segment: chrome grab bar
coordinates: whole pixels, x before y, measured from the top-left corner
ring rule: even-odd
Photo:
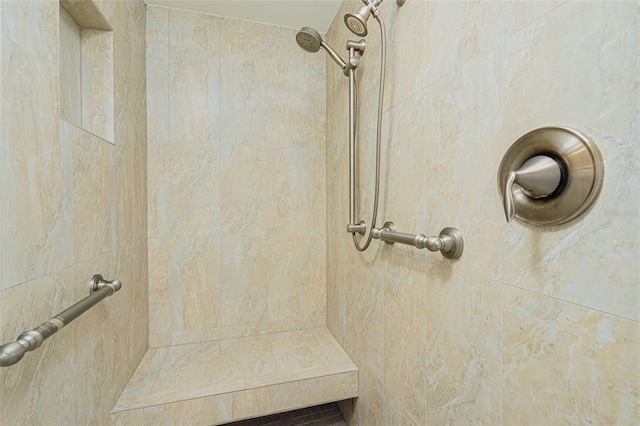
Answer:
[[[72,321],[77,318],[105,298],[110,296],[122,287],[122,283],[118,280],[108,281],[103,279],[101,275],[95,274],[90,282],[90,295],[81,300],[52,318],[33,329],[20,334],[16,341],[4,344],[0,348],[0,367],[12,366],[21,360],[27,351],[32,351],[40,347],[43,342]]]
[[[456,228],[446,227],[441,231],[439,236],[432,236],[428,237],[423,234],[410,234],[397,232],[393,222],[385,222],[382,228],[374,228],[372,231],[373,238],[382,240],[389,244],[398,243],[412,245],[420,249],[426,248],[431,252],[440,251],[443,256],[450,259],[457,259],[462,255],[464,244],[462,235]]]

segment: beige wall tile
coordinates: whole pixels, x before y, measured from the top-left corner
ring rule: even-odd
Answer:
[[[105,31],[82,28],[81,32],[82,46],[82,101],[83,105],[82,112],[82,127],[97,136],[112,143],[114,142],[114,65],[113,61],[114,41],[114,35],[112,31]]]
[[[2,169],[3,255],[3,287],[6,288],[60,269],[70,263],[72,246],[71,233],[71,206],[70,155],[67,141],[58,142],[58,77],[48,67],[41,64],[19,46],[3,37],[2,62],[2,104],[3,120],[2,139],[3,165]],[[40,106],[45,113],[41,113],[34,105]],[[5,10],[5,19],[9,11]]]
[[[172,309],[170,296],[167,291],[171,284],[170,264],[171,254],[171,244],[170,239],[164,238],[150,238],[148,241],[148,276],[149,280],[148,301],[149,308],[148,313],[148,324],[150,337],[152,336],[169,334],[172,330]]]
[[[22,51],[29,54],[42,64],[50,68],[50,71],[57,70],[58,60],[58,36],[59,14],[59,2],[47,0],[26,1],[12,0],[7,0],[2,3],[3,13],[2,35],[9,39],[19,46]]]
[[[235,146],[222,144],[221,149],[221,185],[220,189],[221,207],[221,228],[224,235],[238,235],[244,233],[246,229],[261,229],[266,228],[268,224],[267,210],[268,196],[267,191],[261,191],[263,182],[271,180],[264,177],[268,174],[266,159],[266,150],[260,147],[250,146]]]
[[[170,426],[180,424],[200,425],[205,426],[217,423],[216,414],[216,397],[195,399],[177,403],[161,405],[156,407],[149,407],[144,409],[144,425],[165,425]]]
[[[169,99],[170,105],[169,126],[170,138],[173,143],[218,143],[220,118],[219,113],[219,92],[219,55],[217,51],[169,46]]]
[[[60,116],[79,127],[82,125],[82,98],[81,75],[82,62],[81,55],[81,32],[78,25],[65,9],[60,7],[60,34],[59,32],[60,43]]]
[[[169,67],[168,46],[165,44],[147,43],[146,48],[146,60],[148,65],[146,69],[146,84],[147,88],[146,92],[147,102],[147,135],[150,151],[159,142],[169,142]],[[147,8],[151,10],[158,8]]]
[[[215,144],[184,144],[172,143],[170,147],[171,159],[168,169],[164,170],[169,187],[169,198],[170,232],[173,237],[208,236],[220,235],[220,177],[221,173],[220,160],[220,151]]]
[[[428,273],[426,321],[427,325],[426,362],[427,387],[426,396],[426,416],[430,424],[443,424],[452,419],[458,424],[501,424],[500,398],[501,358],[501,301],[500,284],[436,266],[430,266]]]
[[[105,141],[98,138],[84,131],[71,126],[70,133],[72,144],[73,172],[73,236],[74,258],[76,262],[88,259],[107,252],[115,245],[115,215],[113,178],[114,174],[110,153],[111,145]]]
[[[640,329],[637,323],[510,287],[503,287],[503,393],[509,396],[503,400],[504,424],[520,424],[534,420],[547,424],[570,423],[633,424],[640,420],[639,399],[640,385],[637,380],[639,372],[638,361],[640,354]]]
[[[171,240],[170,281],[169,294],[172,318],[171,319],[172,331],[182,331],[198,329],[207,330],[220,324],[222,313],[220,307],[221,302],[220,287],[220,239],[215,237],[200,237],[196,238],[175,238]]]
[[[154,43],[168,45],[169,29],[168,24],[169,8],[157,7],[146,5],[146,43]]]
[[[3,370],[2,400],[16,400],[3,410],[4,423],[104,424],[108,422],[110,409],[146,347],[146,321],[137,321],[136,314],[146,316],[146,296],[141,300],[139,291],[146,293],[146,283],[134,286],[134,281],[145,280],[144,274],[133,273],[136,265],[146,268],[146,250],[144,244],[136,248],[132,240],[136,229],[146,228],[146,216],[140,219],[138,206],[144,203],[144,187],[131,181],[137,176],[145,176],[146,126],[137,124],[144,111],[144,10],[139,6],[106,6],[105,13],[114,26],[116,49],[111,63],[116,81],[116,93],[110,105],[118,119],[116,136],[126,140],[115,154],[113,146],[59,119],[58,64],[59,3],[55,1],[32,2],[4,1],[1,6],[3,36],[0,40],[2,63],[0,96],[2,100],[2,212],[3,246],[12,248],[3,254],[3,303],[11,302],[11,309],[3,307],[3,329],[14,340],[19,332],[29,329],[87,296],[87,283],[93,274],[100,273],[109,279],[120,278],[123,282],[123,289],[98,305],[51,338],[8,373]],[[142,346],[133,337],[141,336]],[[112,194],[122,197],[116,203]],[[145,238],[138,232],[138,242]]]
[[[266,137],[270,106],[266,101],[267,92],[270,76],[266,71],[271,63],[271,56],[278,47],[267,45],[267,36],[268,26],[247,21],[226,20],[221,24],[220,45],[220,119],[224,125],[221,129],[221,142],[226,144],[241,145],[267,146]]]
[[[36,424],[45,416],[55,423],[72,423],[74,418],[75,395],[68,391],[73,387],[75,358],[74,350],[75,342],[74,332],[71,326],[60,331],[46,342],[35,352],[28,352],[18,364],[4,368],[4,424],[28,423]],[[3,314],[4,342],[14,341],[23,332],[34,328],[64,309],[71,304],[73,295],[69,294],[65,287],[73,280],[73,273],[69,268],[16,286],[3,292]]]
[[[382,196],[379,220],[394,220],[400,231],[432,234],[446,226],[457,226],[465,237],[465,253],[454,263],[437,255],[394,244],[380,249],[377,241],[366,254],[356,253],[343,229],[348,214],[347,145],[348,99],[346,81],[332,62],[327,62],[327,325],[359,367],[380,381],[360,380],[359,399],[348,412],[352,424],[494,424],[508,421],[513,424],[531,424],[542,418],[549,423],[578,423],[610,408],[632,414],[633,392],[628,385],[605,401],[598,395],[596,408],[580,402],[573,417],[541,417],[516,405],[529,399],[547,412],[572,394],[544,378],[545,384],[516,396],[528,377],[538,374],[537,360],[522,363],[521,388],[504,384],[501,391],[498,370],[506,371],[506,330],[519,330],[517,321],[500,321],[508,303],[501,301],[501,289],[515,291],[511,285],[551,296],[550,303],[577,308],[558,299],[583,305],[584,315],[576,316],[575,327],[586,327],[587,316],[613,314],[617,321],[635,327],[637,319],[640,236],[637,231],[639,204],[633,182],[638,181],[637,126],[638,119],[637,64],[629,59],[638,55],[638,4],[631,2],[411,2],[399,8],[390,1],[379,6],[388,31],[387,95],[383,128]],[[523,133],[544,125],[572,125],[590,134],[603,152],[606,170],[603,193],[587,217],[570,226],[547,232],[504,221],[501,201],[496,189],[496,173],[504,150]],[[371,209],[379,46],[377,26],[370,21],[366,52],[358,69],[360,86],[358,215],[366,216]],[[417,368],[408,380],[397,378],[408,353],[395,341],[415,325],[425,324],[426,385],[422,391],[416,386]],[[425,308],[400,315],[398,296],[410,289],[397,285],[398,277],[425,283]],[[592,370],[579,357],[590,358],[589,343],[572,346],[571,359],[561,359],[576,380],[590,380]],[[341,18],[359,7],[359,2],[344,2],[326,36],[330,45],[339,46],[351,37]],[[633,376],[639,356],[632,351],[629,363],[619,368],[606,364],[598,368],[598,377],[616,377],[621,370]],[[383,389],[382,420],[371,421],[371,405],[380,399],[377,389]],[[616,242],[605,254],[593,244],[611,239]],[[629,350],[635,337],[618,339],[620,347]],[[587,326],[580,339],[596,338],[597,332]],[[429,262],[423,277],[411,266]],[[562,333],[555,325],[562,315],[548,327],[555,333]],[[555,389],[549,397],[542,390],[546,385]],[[384,344],[376,329],[384,329]],[[524,348],[534,339],[522,339]],[[419,345],[421,334],[410,343]],[[615,415],[603,421],[616,423]]]
[[[590,136],[601,150],[605,164],[605,177],[602,192],[597,203],[585,218],[570,226],[551,232],[537,232],[527,227],[506,226],[505,241],[504,281],[514,285],[634,320],[640,319],[638,287],[640,240],[640,232],[634,231],[640,223],[640,198],[627,196],[637,190],[632,183],[640,176],[636,122],[638,115],[638,96],[628,95],[637,91],[635,66],[627,61],[628,55],[637,55],[640,50],[639,38],[630,36],[637,28],[638,5],[630,2],[569,2],[505,40],[505,66],[504,148],[508,146],[522,134],[540,125],[561,124],[575,127]],[[603,238],[617,241],[609,250],[602,251],[599,243]]]
[[[500,158],[501,119],[500,114],[501,88],[500,52],[493,50],[478,56],[426,89],[427,106],[425,110],[427,135],[426,141],[427,149],[427,232],[436,233],[445,226],[453,226],[460,230],[465,238],[465,251],[462,257],[454,262],[438,255],[428,255],[427,260],[462,271],[493,279],[499,279],[501,275],[501,229],[503,212],[499,196],[496,190],[495,177]]]
[[[169,43],[172,46],[178,46],[193,49],[203,49],[211,51],[220,51],[219,41],[220,33],[220,24],[221,18],[215,16],[173,9],[168,9]],[[153,18],[158,19],[160,14],[156,11]]]
[[[424,315],[426,308],[426,285],[427,281],[426,263],[396,256],[393,263],[385,264],[384,315],[384,382],[389,391],[416,422],[424,425],[425,417],[426,368],[425,361],[427,324]]]
[[[555,8],[565,2],[565,0],[542,0],[526,1],[503,1],[503,31],[505,36],[509,36],[516,31],[522,29],[523,27],[548,13]]]

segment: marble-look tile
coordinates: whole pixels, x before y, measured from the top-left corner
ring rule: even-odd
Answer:
[[[380,425],[384,424],[384,389],[383,382],[366,366],[359,366],[358,377],[358,399],[354,401],[357,409],[354,413],[351,413],[352,417],[357,412],[357,421],[353,424],[370,425]],[[345,419],[349,418],[349,414],[345,414]],[[345,409],[341,409],[344,414]]]
[[[324,291],[325,279],[325,270],[324,257],[325,251],[324,234],[320,233],[312,239],[307,236],[274,235],[265,238],[264,244],[271,249],[264,252],[258,262],[265,267],[265,274],[260,278],[254,277],[263,281],[266,288],[267,306],[267,315],[269,322],[292,320],[303,320],[323,313],[325,309]],[[231,286],[233,281],[225,281],[225,285]],[[281,253],[289,253],[284,258]],[[257,280],[254,284],[259,285]]]
[[[169,214],[170,220],[169,229],[172,237],[180,237],[211,236],[220,235],[220,191],[221,172],[219,148],[213,144],[184,144],[172,143],[170,147],[171,159],[168,170],[164,170],[169,187]]]
[[[434,231],[424,229],[427,211],[433,210],[427,203],[430,186],[428,182],[429,171],[427,167],[427,153],[430,152],[429,140],[425,137],[428,133],[425,120],[427,96],[426,92],[422,91],[399,105],[385,114],[385,132],[386,146],[383,151],[385,160],[384,185],[386,195],[383,207],[385,221],[393,221],[399,232],[420,234]],[[409,249],[412,255],[418,259],[424,259],[425,253],[412,248],[395,245],[394,250]]]
[[[502,35],[502,2],[490,1],[438,2],[420,2],[425,4],[427,21],[422,24],[426,29],[426,48],[422,53],[429,60],[422,77],[427,84],[436,80],[498,43]]]
[[[60,43],[60,116],[78,127],[82,127],[82,100],[81,71],[82,61],[81,34],[79,26],[64,8],[60,8],[60,27],[59,31]]]
[[[218,421],[216,416],[217,408],[217,397],[195,399],[152,407],[148,407],[144,409],[144,425],[153,426],[165,425],[169,426],[185,424],[206,426],[214,424]]]
[[[220,323],[222,314],[220,310],[221,297],[220,240],[216,237],[195,237],[191,238],[171,238],[170,281],[169,291],[165,288],[163,297],[169,297],[171,309],[171,331],[180,331],[200,329],[206,330],[216,326]]]
[[[267,147],[298,147],[324,151],[325,119],[325,55],[319,54],[311,55],[298,47],[295,40],[296,30],[282,27],[268,26],[266,33],[267,46],[278,46],[278,49],[270,49],[269,60],[265,61],[265,68],[262,72],[266,89],[261,101],[268,104],[266,130],[264,134]]]
[[[202,49],[212,51],[219,51],[220,24],[221,18],[216,16],[173,9],[168,9],[169,44],[172,46],[178,46],[191,49]]]
[[[274,393],[278,396],[279,402],[279,411],[290,411],[299,408],[317,405],[357,397],[358,395],[358,373],[354,371],[349,373],[333,375],[311,379],[291,382],[279,385],[274,388]]]
[[[151,5],[146,5],[146,43],[154,43],[168,45],[169,31],[168,22],[169,8],[159,7]]]
[[[495,181],[496,168],[499,163],[501,151],[501,55],[499,50],[493,50],[478,56],[441,80],[426,89],[427,105],[425,109],[427,136],[427,184],[426,235],[437,234],[445,225],[457,228],[464,236],[464,253],[460,259],[452,261],[436,253],[429,253],[426,260],[489,279],[499,279],[501,275],[501,225],[503,212]]]
[[[529,423],[533,420],[547,424],[572,423],[621,424],[636,424],[640,419],[640,385],[637,379],[640,373],[640,328],[637,323],[546,297],[505,286],[503,290],[503,395],[509,395],[503,399],[504,424],[520,424]]]
[[[219,367],[216,378],[216,380],[221,382],[231,380],[236,380],[242,378],[246,384],[247,378],[269,375],[277,371],[277,363],[273,354],[269,336],[261,335],[263,336],[253,336],[220,341],[220,355],[218,363]]]
[[[382,424],[387,425],[410,426],[415,426],[428,424],[424,422],[418,422],[413,418],[396,398],[392,392],[385,388],[384,391],[383,410],[384,414],[384,420]]]
[[[115,216],[113,174],[110,152],[112,145],[84,131],[68,125],[68,135],[71,139],[73,163],[73,257],[76,262],[88,259],[107,252],[115,245]]]
[[[115,413],[110,415],[110,425],[113,426],[144,425],[144,414],[142,409],[138,409],[136,410],[124,411]]]
[[[171,241],[167,238],[149,238],[148,243],[148,306],[148,324],[150,337],[158,335],[166,335],[172,332],[172,305],[170,295],[167,289],[171,288],[171,274],[170,270],[171,252]]]
[[[170,200],[171,188],[171,184],[168,171],[170,169],[173,159],[171,151],[171,145],[167,143],[160,143],[155,141],[149,140],[147,156],[147,178],[148,182],[147,199],[147,234],[149,238],[160,237],[166,238],[171,236],[171,224],[170,211],[171,205]]]
[[[149,285],[150,281],[148,267],[149,240],[143,239],[134,244],[134,259],[133,263],[134,267],[133,282],[131,283],[134,287],[134,297],[133,304],[135,307],[135,329],[132,337],[134,341],[134,358],[131,363],[133,367],[137,366],[139,361],[144,355],[148,347],[149,325]]]
[[[219,342],[206,342],[204,343],[178,346],[161,349],[168,349],[167,355],[149,393],[167,393],[172,392],[176,393],[188,391],[206,386],[217,381],[222,367],[220,361],[221,346]]]
[[[429,20],[427,13],[430,6],[423,1],[406,2],[399,8],[395,2],[383,2],[379,8],[387,25],[387,53],[385,99],[386,110],[392,108],[424,88],[426,84],[424,70],[430,68],[430,56],[418,53],[426,51],[428,44],[427,32],[430,27],[424,23]],[[380,56],[379,50],[367,50],[367,61],[372,56]],[[368,79],[375,75],[374,81],[377,83],[379,64],[376,69],[367,74]],[[372,23],[371,26],[378,26]]]
[[[74,374],[76,406],[75,423],[86,424],[103,408],[101,402],[107,400],[112,390],[110,386],[103,385],[107,380],[111,384],[115,383],[124,369],[119,363],[129,363],[123,360],[129,349],[129,341],[121,338],[126,333],[120,333],[116,325],[122,320],[128,323],[126,316],[119,308],[126,309],[125,291],[121,290],[96,305],[68,327],[75,333],[74,355],[75,359],[74,369],[83,374]],[[95,273],[101,273],[105,279],[115,279],[118,267],[115,252],[98,256],[73,266],[73,297],[76,302],[87,296],[87,283]],[[123,287],[129,283],[123,281]],[[106,327],[105,324],[114,324]]]
[[[640,200],[628,194],[636,193],[640,169],[637,121],[639,104],[635,64],[627,59],[640,53],[638,36],[637,4],[632,2],[568,2],[506,40],[505,45],[505,67],[504,149],[525,132],[541,125],[558,124],[577,128],[592,138],[602,153],[605,165],[605,174],[602,192],[593,209],[583,218],[553,230],[541,231],[516,222],[506,227],[504,235],[504,281],[510,284],[634,320],[640,319],[637,278],[640,274],[640,231]],[[608,250],[602,250],[602,240],[617,241]]]
[[[354,364],[337,343],[329,331],[324,326],[316,329],[269,334],[270,343],[278,372],[296,372],[315,367],[326,367],[333,364],[341,368],[352,369]]]
[[[4,375],[3,390],[4,398],[3,424],[35,424],[45,417],[55,424],[69,424],[74,422],[74,410],[75,402],[73,393],[75,360],[74,349],[75,343],[74,332],[71,326],[61,330],[45,342],[35,352],[28,352],[18,364],[3,369]],[[72,304],[73,300],[67,285],[73,280],[72,270],[68,268],[5,290],[2,296],[3,305],[2,312],[3,316],[4,342],[14,341],[21,333],[36,327]]]
[[[601,138],[616,140],[631,141],[637,132],[637,125],[633,119],[637,115],[638,97],[628,95],[637,91],[635,84],[637,65],[628,58],[638,55],[639,48],[637,15],[639,5],[635,2],[579,2],[565,3],[513,35],[504,40],[504,150],[526,132],[544,125],[575,126],[597,140]]]
[[[325,229],[326,204],[325,177],[325,150],[291,148],[266,150],[264,162],[263,179],[260,183],[269,182],[269,197],[261,201],[266,222],[265,227],[270,232],[281,234],[290,234],[295,233],[294,229]]]
[[[71,0],[60,0],[60,6],[66,10],[81,27],[102,30],[112,30],[111,26],[105,17],[103,10],[101,10],[98,4],[92,1],[83,1],[79,2]]]
[[[157,142],[169,142],[169,112],[170,108],[169,101],[169,65],[168,46],[165,44],[147,43],[146,48],[146,65],[147,129],[147,138],[150,148],[155,146]]]
[[[344,288],[340,290],[344,299],[344,311],[345,337],[343,347],[352,349],[350,354],[358,366],[365,364],[369,367],[370,371],[381,380],[384,374],[385,344],[384,322],[385,308],[385,278],[383,268],[374,268],[370,265],[383,262],[384,257],[395,251],[396,247],[391,248],[381,244],[374,245],[364,256],[354,248],[352,242],[346,234],[341,237],[343,241],[341,250],[346,250],[355,267],[346,269],[344,277],[336,284]],[[391,249],[385,253],[384,248]]]
[[[149,393],[153,387],[169,352],[170,348],[157,348],[159,349],[150,348],[145,354],[138,367],[135,371],[119,399],[117,404],[113,408],[115,412],[141,407],[143,405],[135,404],[135,397],[138,395],[145,395]]]
[[[170,140],[174,143],[218,143],[220,129],[220,90],[219,86],[220,60],[219,53],[214,51],[169,46],[169,100],[170,104],[169,125]]]
[[[2,2],[2,35],[17,44],[24,53],[32,56],[43,66],[48,67],[48,73],[58,69],[58,46],[59,2],[47,0],[24,1],[18,0],[8,0]]]
[[[222,144],[220,155],[221,159],[220,202],[221,209],[220,224],[222,235],[242,235],[246,229],[264,229],[268,224],[268,214],[269,192],[264,190],[264,183],[271,180],[264,177],[268,172],[266,161],[266,150],[260,147],[250,146],[237,146]]]
[[[224,422],[262,416],[263,413],[272,412],[279,409],[278,393],[271,387],[265,387],[261,388],[249,389],[231,394],[218,396],[217,403],[216,420],[220,422]]]
[[[97,136],[114,144],[114,68],[113,64],[114,40],[113,32],[82,28],[81,32],[82,50],[82,127]]]
[[[59,140],[58,108],[57,103],[58,81],[57,74],[35,60],[16,44],[4,37],[2,52],[2,171],[3,287],[7,288],[25,281],[60,269],[70,263],[72,246],[71,235],[71,174],[70,149],[65,140]],[[7,18],[6,9],[2,17]]]
[[[175,410],[184,420],[194,415],[193,423],[199,424],[198,401],[207,400],[208,407],[215,407],[216,421],[223,422],[264,415],[357,396],[357,369],[324,326],[311,331],[283,333],[183,345],[149,350],[111,413],[144,408],[146,421],[147,410],[163,417]],[[197,410],[194,414],[189,414],[190,409]]]
[[[426,366],[425,364],[427,323],[424,314],[426,307],[427,281],[426,264],[406,257],[394,256],[393,261],[384,265],[385,272],[384,307],[384,385],[397,399],[401,405],[419,425],[425,423]]]
[[[500,284],[437,266],[430,266],[428,270],[427,307],[425,314],[427,324],[426,365],[427,374],[426,414],[429,424],[500,424],[501,418],[500,406],[501,350],[501,301]]]
[[[222,21],[220,37],[220,121],[224,124],[220,131],[222,144],[266,146],[267,125],[271,106],[265,101],[270,77],[264,70],[268,69],[274,49],[267,45],[267,25],[247,21],[229,20]]]
[[[220,326],[229,326],[263,322],[267,316],[267,290],[266,281],[272,277],[273,269],[271,263],[263,262],[264,240],[258,236],[244,236],[240,237],[222,237],[221,246],[225,250],[221,250],[220,319]]]
[[[513,1],[507,0],[503,2],[503,28],[504,36],[506,37],[521,29],[537,19],[542,17],[546,14],[566,1],[567,0],[523,0]]]

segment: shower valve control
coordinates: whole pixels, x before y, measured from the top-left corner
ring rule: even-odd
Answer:
[[[502,160],[498,174],[498,188],[503,200],[503,205],[506,219],[509,223],[515,218],[535,226],[542,227],[558,226],[573,221],[586,213],[596,200],[602,186],[604,171],[603,160],[597,147],[591,139],[575,129],[563,127],[544,127],[532,131],[519,138],[507,151]]]
[[[526,196],[536,199],[540,199],[548,197],[558,190],[561,185],[562,172],[559,164],[551,157],[544,155],[538,155],[529,159],[516,171],[510,171],[505,175],[504,204],[504,209],[507,221],[509,222],[513,220],[516,214],[516,206],[514,201],[513,188],[513,184],[518,184]]]

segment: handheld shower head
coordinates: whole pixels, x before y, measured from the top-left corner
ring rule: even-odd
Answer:
[[[323,42],[322,37],[319,32],[314,29],[310,27],[303,27],[296,35],[296,40],[299,46],[304,50],[310,53],[314,53],[318,51],[322,45]]]
[[[349,30],[356,35],[362,37],[366,36],[368,32],[367,27],[367,21],[371,14],[371,10],[369,6],[365,5],[360,7],[355,13],[351,14],[346,14],[344,17],[344,21]]]
[[[303,27],[296,35],[296,40],[299,46],[304,50],[310,53],[314,53],[323,48],[332,59],[344,70],[347,66],[343,59],[323,40],[321,34],[316,30],[310,27]]]

